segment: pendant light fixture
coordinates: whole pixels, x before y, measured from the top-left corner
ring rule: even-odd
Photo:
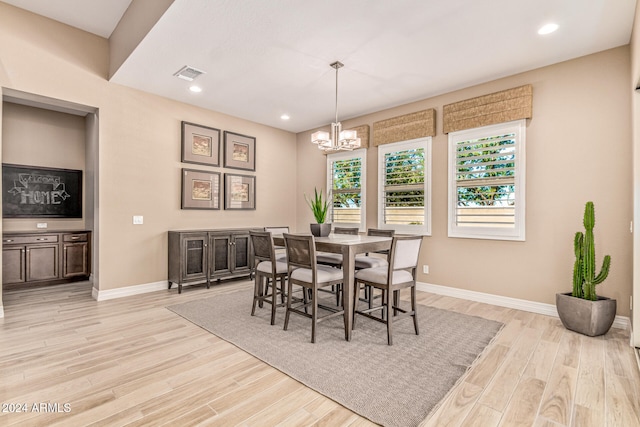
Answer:
[[[318,148],[324,151],[349,150],[360,148],[361,144],[360,138],[357,137],[357,132],[353,130],[347,130],[343,131],[341,123],[338,120],[338,69],[344,66],[341,62],[337,61],[329,65],[336,70],[336,90],[335,113],[335,121],[331,125],[331,133],[324,131],[318,131],[312,134],[311,137],[313,143],[318,145]]]

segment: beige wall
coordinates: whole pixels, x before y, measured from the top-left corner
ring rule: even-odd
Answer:
[[[640,91],[634,89],[640,85],[640,8],[636,7],[635,17],[632,35],[630,43],[631,71],[629,85],[629,89],[632,93],[632,110],[633,156],[633,200],[634,220],[635,228],[640,227]],[[633,250],[633,268],[634,272],[633,279],[633,308],[631,317],[633,334],[632,340],[634,345],[640,348],[640,237],[640,233],[636,232],[634,235]]]
[[[85,170],[85,122],[84,117],[12,103],[5,102],[3,107],[2,148],[3,163],[71,169]],[[82,219],[59,219],[55,218],[37,219],[3,219],[3,231],[16,231],[31,230],[35,228],[36,223],[45,222],[50,230],[80,230],[85,228],[85,214]],[[83,200],[87,199],[83,190]]]
[[[555,293],[570,291],[573,260],[573,236],[582,226],[582,217],[585,201],[593,200],[596,207],[596,249],[598,261],[606,253],[612,256],[611,276],[598,289],[601,295],[618,299],[618,315],[629,315],[632,274],[632,241],[629,227],[632,216],[631,189],[631,130],[629,76],[630,71],[629,50],[627,46],[505,78],[344,122],[345,126],[372,125],[376,121],[433,107],[437,112],[437,135],[433,138],[432,185],[432,236],[425,238],[420,263],[429,265],[430,275],[419,274],[418,281],[550,304],[555,304]],[[534,94],[533,118],[527,121],[526,242],[518,242],[452,238],[447,238],[447,136],[442,131],[442,107],[446,104],[518,86],[532,83]],[[325,187],[325,158],[309,141],[309,131],[298,135],[298,163],[300,190],[309,191],[314,185]],[[377,226],[376,194],[377,190],[377,149],[369,148],[367,158],[367,227]],[[298,227],[305,227],[311,220],[309,209],[298,203]]]
[[[0,3],[0,86],[99,108],[98,174],[99,188],[97,207],[99,214],[99,290],[167,281],[167,229],[219,228],[295,224],[296,212],[289,201],[291,194],[296,194],[296,138],[290,133],[159,97],[108,82],[108,42],[102,38]],[[181,120],[255,136],[257,157],[255,175],[257,179],[257,209],[253,211],[180,210],[180,171],[181,167],[238,173],[238,171],[180,163],[180,124]],[[144,226],[132,226],[132,215],[144,215]]]

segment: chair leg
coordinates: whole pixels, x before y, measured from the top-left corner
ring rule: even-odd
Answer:
[[[271,314],[271,320],[270,324],[273,325],[275,324],[276,309],[278,292],[277,293],[278,288],[277,284],[278,282],[276,277],[275,276],[272,280],[272,287],[271,291],[272,293]]]
[[[411,289],[411,308],[413,312],[413,318],[415,331],[416,335],[419,335],[419,331],[417,315],[416,304],[416,288],[414,284]]]
[[[312,331],[311,342],[315,344],[316,330],[317,319],[318,303],[317,299],[318,297],[318,291],[316,287],[314,287],[312,291]]]
[[[360,284],[361,283],[357,282],[353,285],[355,286],[354,291],[353,308],[352,329],[355,329],[356,321],[356,311],[358,307],[360,288]],[[365,284],[365,288],[366,290],[366,286]]]
[[[254,295],[251,314],[253,317],[255,314],[255,310],[259,295],[259,287],[261,283],[261,276],[257,275],[255,276],[254,287]]]
[[[285,320],[283,329],[287,331],[290,314],[290,313],[292,298],[292,283],[290,280],[288,283],[287,302],[286,307]]]
[[[282,275],[280,279],[281,283],[281,303],[285,303],[285,293],[286,295],[285,288],[286,284],[285,283],[285,277],[283,276]]]
[[[387,317],[386,321],[387,327],[388,345],[392,345],[392,326],[393,320],[392,320],[394,316],[391,311],[393,309],[392,298],[390,294],[390,290],[386,290],[386,297]]]

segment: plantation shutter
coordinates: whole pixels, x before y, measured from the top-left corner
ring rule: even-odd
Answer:
[[[360,225],[362,214],[362,180],[363,158],[362,156],[343,159],[336,159],[330,161],[332,208],[330,214],[331,223],[337,224],[355,224]]]
[[[387,152],[384,156],[384,186],[383,215],[385,224],[394,225],[424,225],[425,213],[425,148],[412,148],[397,151]]]
[[[514,227],[516,203],[515,182],[517,147],[516,133],[501,133],[486,137],[466,140],[457,142],[455,148],[456,158],[455,162],[456,208],[455,222],[457,226],[470,227],[484,226],[497,227]]]

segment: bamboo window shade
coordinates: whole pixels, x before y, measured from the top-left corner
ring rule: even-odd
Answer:
[[[409,140],[429,136],[435,136],[435,132],[436,114],[435,109],[432,108],[376,122],[373,125],[373,145],[377,146],[390,143]]]
[[[443,132],[447,133],[467,129],[532,117],[532,84],[522,86],[450,104],[443,106]]]
[[[369,148],[369,125],[360,125],[362,126],[349,127],[344,130],[355,130],[359,139],[360,137],[361,143],[360,148]],[[328,150],[323,152],[325,155],[340,152],[340,150]]]

